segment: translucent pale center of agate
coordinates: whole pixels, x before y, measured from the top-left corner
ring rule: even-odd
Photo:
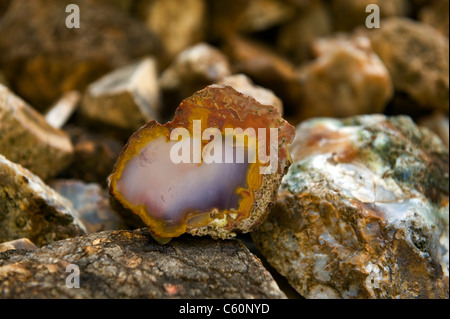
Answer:
[[[181,163],[177,164],[173,163],[170,157],[170,151],[177,141],[166,141],[165,137],[161,137],[152,141],[140,150],[139,155],[129,160],[117,184],[117,189],[131,205],[144,205],[148,214],[153,217],[166,220],[177,221],[188,211],[203,212],[208,212],[215,208],[222,210],[238,209],[240,197],[236,192],[239,187],[247,188],[247,173],[249,165],[246,155],[244,163],[225,163],[225,151],[227,147],[224,142],[222,148],[222,163]],[[231,146],[231,151],[234,156],[236,151]],[[192,157],[192,146],[191,142],[191,159]]]

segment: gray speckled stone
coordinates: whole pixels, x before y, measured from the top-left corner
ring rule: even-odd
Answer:
[[[153,240],[147,228],[133,231],[106,231],[76,238],[60,241],[31,252],[11,252],[0,253],[0,295],[5,298],[272,298],[277,299],[285,297],[271,276],[258,259],[238,240],[217,241],[206,238],[195,238],[188,236],[176,239],[165,245],[160,245]],[[66,279],[69,274],[65,271],[70,262],[80,268],[80,289],[70,289],[66,287]]]

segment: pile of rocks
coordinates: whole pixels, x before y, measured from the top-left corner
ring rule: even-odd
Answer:
[[[85,0],[15,0],[0,3],[0,297],[138,298],[287,298],[449,298],[448,232],[449,222],[449,68],[448,1],[388,0],[357,1],[349,0],[137,0],[125,1]],[[263,104],[275,106],[292,125],[297,125],[296,139],[290,149],[293,163],[283,181],[266,221],[248,237],[223,241],[184,235],[164,246],[151,238],[141,221],[129,213],[107,194],[108,178],[130,135],[152,119],[163,124],[172,119],[179,103],[210,84],[228,85]],[[76,2],[82,19],[79,28],[66,28],[67,5]],[[75,263],[80,269],[81,289],[66,288],[67,267]],[[365,25],[369,3],[380,7],[381,27],[370,29]],[[294,289],[287,287],[278,274],[283,275]]]

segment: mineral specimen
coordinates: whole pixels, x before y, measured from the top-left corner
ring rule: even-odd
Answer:
[[[44,245],[54,241],[66,238],[85,234],[85,228],[78,219],[78,214],[74,209],[71,203],[42,182],[38,177],[19,165],[11,162],[0,154],[0,242],[13,240],[25,237],[29,239],[38,246]]]
[[[160,100],[156,61],[152,57],[148,57],[131,65],[125,66],[106,75],[89,86],[82,102],[80,113],[88,119],[97,123],[110,125],[110,126],[132,131],[136,130],[150,120],[158,119]]]
[[[196,235],[210,235],[216,238],[231,238],[238,232],[247,232],[255,229],[267,215],[269,205],[275,199],[279,184],[291,162],[287,147],[294,137],[294,128],[281,118],[279,111],[274,106],[266,106],[228,86],[212,85],[198,92],[181,103],[172,122],[162,125],[153,120],[132,135],[117,162],[111,178],[110,193],[125,207],[138,214],[156,236],[167,238],[175,237],[187,232]]]
[[[318,116],[341,117],[346,117],[361,114],[379,113],[383,111],[387,103],[393,94],[393,85],[388,71],[377,55],[373,51],[370,44],[370,40],[366,37],[361,36],[350,39],[339,37],[325,39],[321,38],[314,43],[314,50],[317,58],[299,69],[298,74],[300,84],[302,91],[299,114],[301,119]]]
[[[186,238],[175,240],[164,246],[157,244],[146,229],[131,231],[105,231],[81,237],[60,241],[31,252],[11,251],[0,253],[0,297],[5,298],[149,298],[260,298],[282,299],[286,297],[280,290],[270,274],[264,268],[259,260],[238,240],[218,241],[206,238]],[[70,264],[79,266],[79,288],[72,289],[66,285],[69,274],[75,274],[67,271]]]
[[[73,152],[73,146],[67,134],[63,131],[52,127],[46,122],[44,117],[5,87],[0,84],[0,153],[10,160],[19,164],[27,168],[40,177],[44,179],[54,176],[71,164]]]
[[[447,149],[432,132],[418,128],[407,116],[389,117],[378,115],[368,115],[339,120],[322,118],[308,121],[299,126],[291,150],[294,162],[282,183],[279,198],[267,220],[251,237],[272,266],[285,276],[301,295],[307,298],[449,298],[449,155]]]

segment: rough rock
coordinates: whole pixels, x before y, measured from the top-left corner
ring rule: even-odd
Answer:
[[[68,199],[72,204],[79,215],[79,219],[85,226],[88,234],[105,230],[113,230],[126,229],[126,227],[117,213],[111,208],[108,193],[100,187],[100,185],[93,183],[83,183],[82,181],[72,180],[63,180],[62,179],[49,181],[49,186],[51,187],[62,196]]]
[[[272,266],[285,276],[301,295],[307,298],[449,298],[449,292],[449,154],[446,148],[432,132],[418,128],[408,116],[388,117],[380,115],[369,115],[339,120],[323,118],[306,121],[298,127],[296,139],[292,145],[291,150],[294,162],[281,185],[279,198],[268,219],[252,236],[257,246]]]
[[[217,83],[219,84],[232,86],[236,90],[241,93],[245,94],[252,97],[260,103],[264,105],[270,105],[274,106],[279,110],[282,115],[283,111],[283,104],[281,100],[270,90],[254,84],[250,78],[243,74],[237,74],[235,75],[227,76]]]
[[[230,58],[234,72],[247,74],[256,84],[273,90],[275,94],[281,98],[287,111],[297,108],[298,100],[299,86],[296,78],[295,67],[291,62],[260,43],[241,36],[230,36],[225,43],[223,50]]]
[[[178,55],[171,64],[161,75],[159,81],[161,88],[164,93],[164,103],[166,108],[166,112],[171,114],[179,103],[184,99],[206,86],[217,82],[231,74],[230,65],[228,59],[224,54],[214,47],[205,43],[200,43],[187,48]]]
[[[420,21],[433,27],[446,36],[449,37],[449,0],[432,0],[430,4],[424,7],[419,11],[418,16]]]
[[[160,98],[156,61],[152,58],[148,57],[133,64],[125,66],[106,75],[89,86],[86,91],[80,111],[81,115],[93,122],[104,124],[126,130],[134,131],[149,121],[159,118]]]
[[[211,239],[186,237],[162,246],[154,241],[146,229],[132,231],[108,231],[57,242],[37,250],[25,253],[17,251],[0,253],[0,293],[3,298],[237,298],[268,298],[277,299],[285,297],[267,271],[262,267],[261,262],[238,240],[216,241]],[[67,277],[73,272],[65,270],[70,263],[79,267],[79,289],[66,288]]]
[[[311,55],[310,48],[312,43],[317,39],[323,36],[329,35],[333,29],[331,17],[326,5],[320,1],[311,1],[310,5],[305,8],[297,15],[295,19],[286,24],[281,27],[280,34],[278,38],[278,46],[281,50],[284,53],[290,57],[297,63],[305,62]]]
[[[114,164],[124,145],[125,144],[115,137],[107,136],[100,132],[75,125],[68,125],[65,129],[68,133],[74,146],[74,159],[71,165],[58,176],[73,179],[79,179],[89,183],[94,182],[106,187],[107,177],[112,171]]]
[[[66,0],[62,1],[44,0],[31,1],[19,0],[12,2],[5,15],[0,26],[0,64],[3,68],[13,90],[40,110],[45,110],[66,91],[77,90],[82,92],[87,85],[109,71],[128,64],[139,57],[157,52],[158,44],[155,36],[148,31],[143,24],[133,19],[126,13],[104,0]],[[65,22],[69,14],[65,12],[68,4],[77,4],[80,9],[80,28],[66,28]]]
[[[38,246],[44,245],[54,241],[85,234],[85,228],[78,219],[78,214],[68,200],[62,197],[52,189],[43,183],[41,179],[19,165],[11,162],[4,157],[0,155],[0,242],[13,240],[26,237]]]
[[[383,21],[383,27],[379,29],[363,30],[371,39],[373,49],[385,64],[391,75],[396,90],[404,93],[424,108],[440,110],[449,113],[449,42],[447,38],[431,27],[421,23],[405,18],[391,18]]]
[[[369,38],[360,36],[350,39],[339,37],[317,40],[314,45],[315,52],[317,56],[315,60],[302,66],[298,71],[299,80],[302,91],[299,114],[302,119],[318,116],[343,117],[361,114],[382,113],[393,92],[393,85],[388,71],[377,55],[372,50]]]
[[[36,245],[35,245],[27,238],[22,238],[20,239],[19,239],[7,242],[0,243],[0,253],[9,250],[32,250],[37,249]]]
[[[59,172],[66,168],[71,163],[73,152],[73,147],[69,138],[66,133],[61,130],[53,128],[46,122],[44,117],[5,87],[0,84],[0,154],[4,155],[10,160],[20,164],[29,169],[34,173],[44,179],[54,176]]]
[[[140,13],[147,27],[155,34],[159,37],[164,53],[164,59],[167,63],[175,56],[187,47],[204,40],[207,14],[207,8],[205,0],[152,0],[150,1],[141,1]]]

